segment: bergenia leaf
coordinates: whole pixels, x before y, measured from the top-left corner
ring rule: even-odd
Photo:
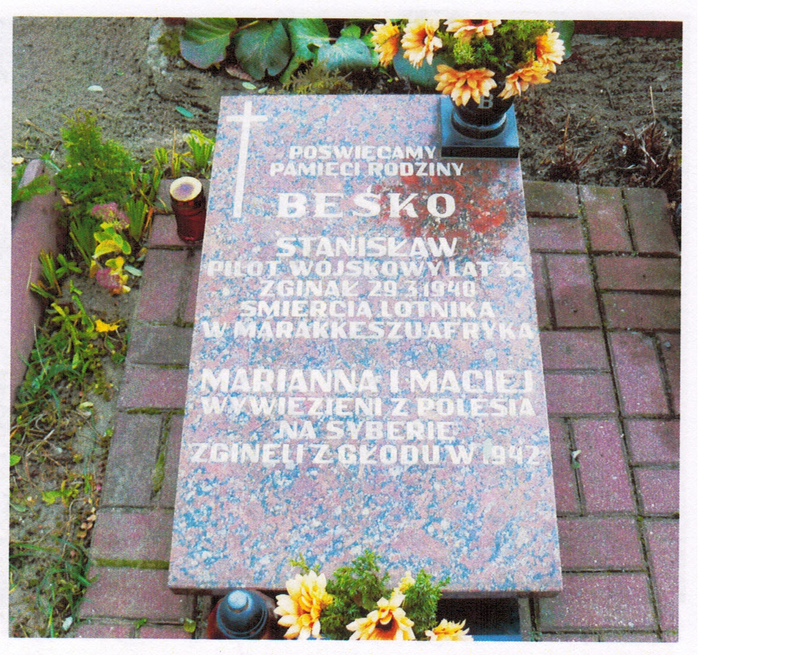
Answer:
[[[273,21],[258,21],[235,35],[234,39],[236,46],[236,55],[240,65],[251,77],[258,80],[263,79],[266,73],[273,77],[279,74],[289,62],[291,57],[291,51],[289,38],[283,25],[279,20]]]
[[[332,45],[327,44],[320,47],[317,57],[317,61],[325,64],[329,70],[347,70],[362,69],[371,67],[373,62],[371,50],[358,38],[342,36]]]
[[[238,24],[235,18],[189,18],[186,23],[180,37],[181,56],[197,68],[206,69],[225,60],[226,50],[230,43],[231,35],[237,28]]]
[[[302,63],[314,60],[315,54],[309,46],[313,46],[316,49],[330,42],[328,27],[322,19],[291,19],[288,24],[288,29],[293,55],[288,65],[280,77],[280,82],[285,85]]]

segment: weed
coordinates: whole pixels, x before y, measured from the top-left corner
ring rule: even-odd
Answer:
[[[565,123],[562,144],[558,145],[556,158],[552,162],[547,174],[548,179],[568,181],[575,183],[579,181],[580,171],[596,152],[597,146],[593,147],[588,153],[579,159],[575,150],[571,145],[568,138],[568,134],[570,118],[568,114]]]
[[[20,186],[21,181],[27,168],[27,164],[23,166],[16,166],[12,175],[12,181],[11,200],[12,204],[18,202],[25,202],[31,199],[37,195],[46,195],[54,191],[54,189],[47,174],[43,173],[29,181],[26,185]]]
[[[680,201],[681,185],[681,167],[680,154],[674,147],[667,131],[657,117],[651,89],[650,94],[653,120],[643,128],[638,130],[632,127],[619,134],[616,157],[620,169],[626,172],[627,177],[625,186],[640,186],[660,188],[664,190],[671,202]]]
[[[210,174],[215,142],[214,140],[205,136],[200,130],[191,130],[189,135],[186,139],[194,165],[193,173],[200,177],[208,177]]]
[[[295,74],[286,85],[287,89],[296,94],[335,94],[350,93],[354,90],[352,83],[347,79],[347,75],[332,71],[324,64],[316,61],[314,64]]]
[[[168,57],[172,58],[180,56],[180,35],[178,30],[171,29],[166,31],[158,38],[157,42],[163,54]]]

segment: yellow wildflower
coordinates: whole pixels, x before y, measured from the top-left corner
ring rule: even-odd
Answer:
[[[478,103],[483,96],[488,96],[491,90],[498,85],[493,79],[494,72],[485,68],[460,71],[445,65],[439,65],[436,69],[440,72],[434,77],[438,84],[436,90],[449,95],[457,106],[464,105],[471,99]]]
[[[382,598],[377,603],[378,607],[368,614],[366,618],[357,619],[346,626],[353,633],[349,640],[416,640],[412,628],[413,622],[406,617],[404,610],[400,607],[405,598],[403,593],[394,592],[389,600]]]
[[[118,322],[111,324],[106,323],[100,319],[95,320],[95,330],[99,333],[104,333],[108,332],[115,331],[120,327],[120,323]]]
[[[286,583],[288,594],[281,594],[276,597],[277,605],[276,614],[281,617],[278,623],[282,626],[289,628],[284,636],[288,639],[298,638],[305,639],[312,637],[320,638],[320,616],[323,610],[334,600],[326,591],[327,582],[324,574],[319,575],[313,570],[304,575],[298,575]]]
[[[414,67],[419,68],[422,64],[423,60],[427,60],[428,64],[432,64],[434,52],[442,47],[442,41],[436,34],[439,24],[439,20],[425,19],[416,19],[408,22],[404,31],[401,44],[405,51],[404,55]]]
[[[381,65],[388,66],[392,61],[399,49],[400,43],[400,33],[399,28],[388,20],[383,24],[376,24],[371,38],[375,46],[375,50],[379,55],[379,61]]]
[[[444,619],[432,630],[426,630],[425,633],[431,641],[472,641],[473,637],[467,634],[469,629],[464,630],[465,620],[459,623],[448,621]]]

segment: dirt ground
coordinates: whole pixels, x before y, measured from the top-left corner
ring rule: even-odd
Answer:
[[[163,53],[157,40],[170,29],[160,18],[54,18],[27,17],[13,19],[12,155],[28,160],[49,154],[56,163],[62,157],[60,130],[79,107],[94,112],[105,138],[117,141],[142,160],[149,158],[157,146],[170,147],[173,140],[196,128],[213,137],[220,96],[247,93],[240,81],[219,70],[201,71]],[[525,178],[607,186],[660,186],[667,192],[679,225],[682,100],[682,45],[680,40],[575,35],[572,55],[558,70],[551,83],[536,88],[536,93],[518,100],[516,109],[522,147],[521,162]],[[53,507],[30,501],[21,514],[12,505],[10,541],[42,540],[57,533],[65,518]],[[105,433],[115,406],[96,399],[93,422],[60,445],[53,439],[53,458],[69,462],[71,453],[83,450],[82,462],[92,461],[99,478],[102,470],[103,448],[88,448],[79,435]],[[9,631],[16,636],[43,634],[42,617],[35,616],[29,582],[37,576],[34,566],[12,584]],[[125,318],[133,308],[135,297],[112,301],[87,282],[85,301],[88,310]],[[389,84],[376,73],[353,78],[354,92],[411,92],[400,83]],[[646,166],[641,143],[651,157],[674,164],[669,171]],[[11,501],[22,502],[28,492],[20,488]],[[176,107],[191,111],[193,118],[186,118]],[[58,484],[42,478],[38,484]],[[109,370],[112,380],[121,373]]]
[[[105,137],[115,139],[141,158],[151,157],[154,147],[171,145],[173,137],[197,128],[212,136],[221,95],[245,93],[242,82],[218,70],[202,71],[187,65],[180,57],[165,57],[157,41],[169,28],[162,20],[145,18],[58,18],[26,17],[13,20],[13,155],[27,157],[57,148],[65,118],[81,107],[96,112]],[[621,134],[641,132],[655,119],[676,157],[681,149],[682,49],[679,39],[625,38],[578,34],[573,38],[573,52],[548,83],[518,101],[517,114],[522,146],[521,160],[524,174],[530,179],[564,180],[608,186],[654,186],[655,180],[635,180],[637,170],[630,145],[624,155]],[[355,92],[409,92],[401,86],[389,87],[375,76],[366,75],[354,80]],[[559,165],[560,149],[577,164],[586,159],[579,167]],[[667,190],[672,201],[680,200],[680,183]],[[177,111],[179,105],[193,113],[191,120]],[[98,85],[103,91],[87,90]]]

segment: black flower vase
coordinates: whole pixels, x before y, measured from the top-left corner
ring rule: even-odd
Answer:
[[[462,105],[456,105],[449,96],[442,96],[440,103],[440,109],[442,148],[442,155],[446,157],[487,158],[516,158],[519,153],[519,142],[516,120],[513,108],[513,98],[501,98],[496,89],[490,96],[481,98],[478,103],[472,99]]]
[[[475,139],[487,139],[501,135],[507,123],[507,114],[513,105],[513,98],[501,98],[498,93],[493,93],[487,97],[481,97],[478,103],[472,98],[466,103],[458,106],[454,103],[451,121],[455,130],[464,136]]]

